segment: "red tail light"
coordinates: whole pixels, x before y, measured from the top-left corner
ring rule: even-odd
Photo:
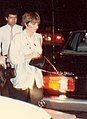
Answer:
[[[62,34],[42,34],[42,35],[44,41],[53,42],[62,43],[64,40],[64,36],[63,38]]]
[[[57,91],[61,92],[66,93],[66,91],[74,91],[75,89],[75,79],[72,77],[59,76],[47,75],[49,76],[44,76],[44,88],[50,90],[48,91],[53,90],[55,91],[53,92]]]
[[[58,34],[57,36],[56,34],[56,42],[59,42],[60,43],[64,41],[64,39],[62,35]]]
[[[68,91],[74,91],[75,89],[75,79],[70,77],[68,79]]]

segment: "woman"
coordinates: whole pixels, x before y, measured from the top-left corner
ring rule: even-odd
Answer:
[[[40,16],[35,12],[26,12],[22,17],[22,24],[24,29],[23,32],[20,33],[15,35],[11,43],[9,54],[9,58],[12,65],[15,69],[16,71],[16,77],[13,79],[11,79],[11,83],[13,84],[13,90],[10,89],[10,96],[13,98],[19,99],[25,101],[31,101],[31,103],[33,103],[37,105],[39,100],[41,100],[41,99],[43,95],[43,78],[41,70],[33,66],[29,65],[29,61],[30,62],[32,58],[37,58],[41,57],[42,53],[42,44],[43,42],[41,34],[37,33],[36,32],[39,26],[40,22]]]

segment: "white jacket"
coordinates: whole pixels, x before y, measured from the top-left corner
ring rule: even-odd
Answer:
[[[41,88],[43,84],[43,78],[41,70],[33,66],[29,65],[29,61],[32,59],[25,60],[24,57],[25,54],[29,54],[30,52],[30,54],[34,51],[40,53],[38,54],[42,54],[42,38],[41,34],[35,33],[33,37],[34,38],[34,42],[31,41],[33,40],[29,40],[29,38],[25,30],[24,31],[16,35],[15,36],[13,39],[11,43],[9,54],[10,58],[9,56],[10,61],[15,68],[16,70],[16,78],[12,79],[11,78],[11,82],[12,82],[14,87],[17,88],[32,88],[34,83],[34,79],[36,82],[36,84],[38,88]]]

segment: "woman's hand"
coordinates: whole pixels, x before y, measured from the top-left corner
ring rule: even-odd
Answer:
[[[42,55],[36,52],[33,52],[30,54],[25,55],[25,59],[27,60],[28,59],[38,58]]]
[[[39,53],[35,52],[32,53],[32,58],[39,58],[41,55]]]
[[[0,65],[2,65],[5,69],[6,67],[6,58],[8,57],[4,56],[1,56],[0,54]]]

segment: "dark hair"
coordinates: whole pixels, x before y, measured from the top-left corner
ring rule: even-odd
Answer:
[[[14,8],[10,8],[6,9],[5,13],[5,17],[8,17],[9,15],[10,14],[14,15],[18,15],[18,13],[16,9]]]

